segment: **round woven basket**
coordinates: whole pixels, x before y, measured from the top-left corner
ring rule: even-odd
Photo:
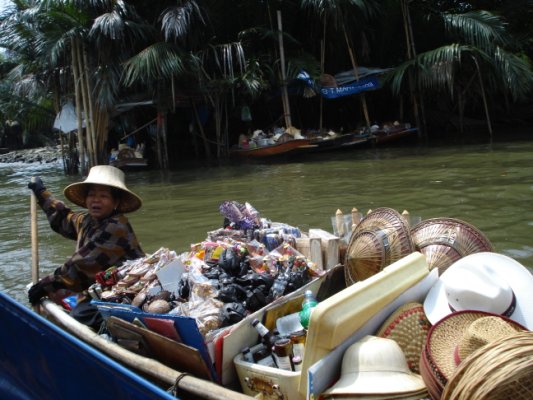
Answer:
[[[520,332],[493,342],[473,353],[461,363],[445,387],[441,397],[442,400],[502,400],[506,399],[521,400],[533,399],[533,332]]]
[[[494,250],[492,245],[482,232],[475,227],[463,221],[453,218],[434,218],[420,222],[411,229],[412,238],[416,249],[425,255],[430,269],[438,268],[440,275],[454,262],[463,257],[470,254],[480,252],[493,252]]]
[[[396,211],[390,208],[378,208],[366,215],[360,222],[352,233],[347,249],[345,259],[345,278],[347,286],[367,278],[379,272],[385,267],[407,255],[415,251],[409,228],[404,218]]]
[[[403,305],[396,310],[381,326],[376,335],[382,337],[395,340],[402,350],[405,356],[410,370],[418,374],[420,373],[419,362],[420,364],[420,358],[431,324],[427,318],[422,304],[416,302],[412,302]]]

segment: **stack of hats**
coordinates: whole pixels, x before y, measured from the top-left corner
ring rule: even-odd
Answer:
[[[466,256],[455,262],[443,273],[427,294],[424,303],[424,309],[427,317],[433,325],[428,334],[420,359],[420,372],[433,400],[440,399],[445,390],[451,394],[452,390],[447,388],[453,379],[454,387],[469,386],[468,393],[472,393],[479,389],[479,394],[488,388],[485,381],[476,369],[463,367],[463,363],[479,365],[479,359],[485,359],[487,375],[493,374],[495,380],[502,377],[496,375],[495,368],[510,372],[513,364],[511,353],[502,356],[497,360],[484,357],[502,338],[511,338],[520,334],[533,339],[533,306],[533,275],[523,266],[513,259],[501,254],[489,252],[481,252]],[[529,372],[530,380],[533,372],[533,358],[529,357],[529,362],[514,366]],[[512,396],[500,390],[497,395],[493,392],[487,399],[521,398]],[[471,379],[474,374],[478,384],[485,389],[471,388],[466,380]],[[478,396],[468,397],[461,396],[448,398],[483,398]],[[529,354],[533,353],[533,348],[529,347]],[[501,363],[496,367],[495,362]],[[458,375],[459,367],[462,372]]]
[[[441,396],[441,400],[499,400],[503,399],[528,400],[533,398],[533,332],[520,332],[509,336],[506,336],[484,346],[482,350],[473,353],[461,363],[449,380]]]
[[[373,336],[365,336],[364,338],[348,347],[343,356],[340,379],[320,396],[324,399],[354,399],[377,400],[392,399],[415,400],[423,398],[427,395],[426,387],[420,375],[414,373],[409,370],[406,359],[400,347],[394,340]]]
[[[430,269],[437,268],[440,275],[453,263],[463,257],[472,254],[480,252],[493,252],[493,246],[483,233],[473,226],[463,221],[453,218],[433,218],[420,222],[411,229],[411,233],[416,249],[426,256]]]
[[[430,394],[433,399],[440,399],[445,386],[460,364],[478,349],[503,337],[508,337],[526,330],[523,326],[507,318],[494,314],[477,311],[459,311],[446,316],[431,328],[421,357],[420,368],[421,374]]]
[[[415,251],[408,224],[399,212],[389,208],[379,208],[372,211],[361,220],[352,233],[346,252],[345,261],[345,278],[347,286],[363,280],[378,273],[385,267]]]
[[[401,306],[386,319],[374,336],[368,336],[349,347],[344,356],[339,381],[321,395],[326,399],[352,398],[363,399],[418,399],[428,395],[434,400],[463,400],[472,399],[493,400],[533,398],[533,290],[533,276],[527,268],[508,256],[488,251],[479,251],[492,246],[467,225],[457,224],[455,233],[467,231],[477,239],[471,241],[471,246],[460,245],[450,239],[449,247],[459,251],[459,256],[452,256],[443,264],[436,263],[433,268],[442,268],[438,279],[430,289],[422,303],[410,302]],[[368,274],[372,269],[353,254],[351,268],[344,276],[354,280],[361,275],[352,270],[362,267]],[[381,243],[389,243],[386,229],[360,229],[368,236],[387,238]],[[355,230],[351,240],[352,247],[355,241]],[[450,256],[451,251],[442,251]]]

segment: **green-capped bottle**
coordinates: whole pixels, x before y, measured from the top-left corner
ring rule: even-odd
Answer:
[[[299,317],[301,325],[306,329],[307,329],[309,325],[310,317],[312,310],[318,303],[312,291],[310,290],[306,290],[304,295],[304,299],[302,303],[302,309],[299,313]]]

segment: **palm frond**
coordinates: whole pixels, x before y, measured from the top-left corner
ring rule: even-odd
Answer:
[[[524,99],[533,92],[533,73],[531,69],[531,65],[523,59],[514,54],[507,52],[502,48],[498,47],[493,57],[494,63],[492,64],[496,70],[496,76],[501,78],[503,87],[507,89],[515,100]]]
[[[182,40],[191,30],[191,24],[197,20],[203,25],[206,24],[203,11],[196,1],[187,1],[184,5],[167,8],[162,14],[160,18],[161,19],[162,31],[166,40]]]
[[[499,44],[503,45],[507,44],[507,37],[505,24],[500,17],[494,15],[486,11],[481,10],[479,11],[472,11],[460,14],[443,13],[442,17],[445,27],[450,31],[458,34],[467,41],[466,43],[480,48],[487,49]]]
[[[142,51],[128,60],[124,65],[124,72],[122,80],[126,86],[130,86],[135,83],[140,83],[147,84],[155,82],[161,79],[165,79],[169,80],[171,76],[183,71],[184,67],[183,57],[186,57],[174,45],[164,42],[158,42],[146,48]]]
[[[403,83],[407,81],[406,75],[410,70],[414,74],[422,87],[428,89],[441,89],[448,88],[452,91],[457,66],[462,62],[463,53],[475,51],[472,47],[458,44],[453,44],[444,46],[425,52],[419,54],[413,59],[403,63],[396,67],[392,73],[386,77],[386,82],[390,82],[393,93],[398,94],[401,92]]]
[[[125,24],[123,19],[117,12],[113,11],[101,15],[96,18],[92,26],[89,34],[93,37],[97,37],[102,36],[112,40],[122,40],[124,36],[124,32]]]

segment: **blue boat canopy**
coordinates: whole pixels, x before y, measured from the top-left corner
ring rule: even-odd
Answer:
[[[379,76],[391,70],[391,69],[359,67],[357,69],[358,77],[355,76],[354,70],[343,71],[329,78],[334,82],[330,85],[323,85],[318,82],[314,81],[306,71],[302,70],[297,77],[297,79],[304,81],[308,87],[325,98],[332,99],[356,94],[367,91],[375,90],[381,87]]]

